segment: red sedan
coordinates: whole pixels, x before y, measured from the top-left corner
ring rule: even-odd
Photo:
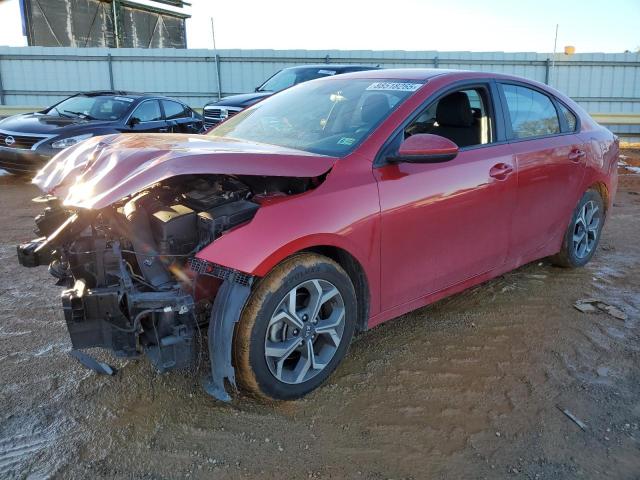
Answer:
[[[160,371],[188,366],[197,352],[199,334],[207,328],[211,375],[204,388],[218,399],[229,400],[225,382],[273,400],[298,398],[319,386],[343,359],[354,334],[545,256],[564,267],[583,267],[593,256],[616,189],[617,138],[591,118],[577,103],[548,86],[513,76],[442,70],[415,69],[367,71],[312,81],[281,92],[222,123],[207,135],[118,135],[90,139],[59,154],[33,179],[47,194],[48,209],[36,219],[41,238],[18,246],[19,261],[26,266],[45,265],[66,289],[61,296],[75,356],[94,369],[108,372],[108,367],[77,351],[100,346],[130,358],[144,352]]]

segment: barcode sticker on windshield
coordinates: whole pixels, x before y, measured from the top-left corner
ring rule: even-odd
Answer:
[[[424,84],[418,83],[392,82],[377,82],[370,85],[366,90],[394,91],[403,91],[412,92],[417,90]]]
[[[330,75],[335,75],[336,73],[336,71],[332,70],[326,70],[322,69],[318,71],[319,74]]]
[[[347,137],[342,137],[338,140],[337,144],[341,145],[345,145],[350,146],[354,144],[356,139],[355,138]]]
[[[128,102],[130,103],[134,101],[134,99],[126,97],[116,96],[113,98],[116,100]]]

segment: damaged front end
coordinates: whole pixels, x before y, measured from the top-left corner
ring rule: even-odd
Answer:
[[[19,262],[26,267],[48,266],[50,272],[65,289],[62,294],[64,314],[74,350],[98,347],[110,350],[117,356],[131,358],[144,353],[160,372],[189,367],[195,359],[198,334],[207,327],[212,376],[205,383],[206,390],[220,400],[231,400],[225,389],[225,379],[235,387],[231,355],[233,330],[248,296],[253,280],[251,275],[196,258],[195,254],[228,230],[251,220],[260,207],[260,195],[299,193],[308,187],[303,180],[270,179],[266,177],[237,177],[230,175],[184,175],[171,178],[101,209],[86,209],[66,206],[55,197],[42,197],[47,203],[45,211],[36,218],[38,239],[17,246]]]

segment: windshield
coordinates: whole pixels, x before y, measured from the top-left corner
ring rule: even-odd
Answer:
[[[229,119],[210,131],[208,135],[269,144],[332,156],[343,156],[349,153],[403,101],[423,84],[398,81],[381,81],[362,79],[336,79],[305,83],[275,95],[249,108]]]
[[[323,77],[335,75],[336,71],[328,66],[325,68],[289,68],[280,71],[267,80],[258,90],[262,92],[277,92],[285,89],[291,86],[311,80]]]
[[[67,99],[47,111],[48,115],[56,115],[71,118],[75,117],[99,120],[116,120],[121,118],[129,109],[134,101],[134,99],[126,96],[108,96],[104,95],[96,96],[91,96],[79,95]]]

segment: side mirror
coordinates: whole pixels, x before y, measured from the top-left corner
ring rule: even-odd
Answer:
[[[255,92],[259,92],[260,90],[260,86],[256,86],[254,90]]]
[[[387,157],[389,161],[394,162],[419,163],[436,163],[445,162],[451,160],[457,156],[459,149],[455,143],[448,139],[437,135],[429,134],[414,134],[403,141],[396,156]]]
[[[128,122],[128,124],[130,128],[134,128],[135,126],[136,125],[140,123],[140,119],[136,117],[131,117]]]

